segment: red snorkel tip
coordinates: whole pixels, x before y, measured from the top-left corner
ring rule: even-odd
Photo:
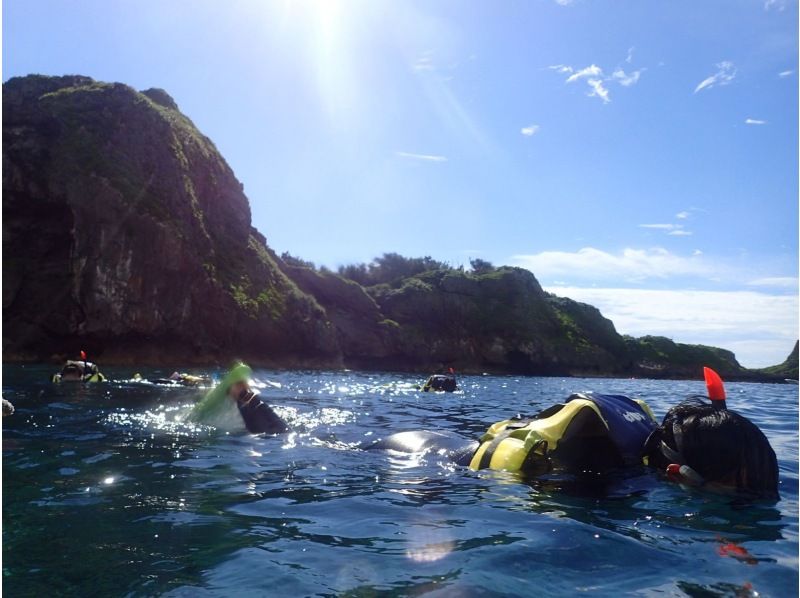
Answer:
[[[713,369],[704,366],[704,376],[709,398],[710,398],[715,407],[723,409],[727,407],[725,402],[726,396],[723,382],[721,378]]]

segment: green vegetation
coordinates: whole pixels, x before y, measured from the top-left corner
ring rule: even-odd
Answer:
[[[429,256],[421,258],[407,258],[395,253],[385,253],[380,257],[376,257],[370,264],[358,264],[342,266],[338,269],[338,273],[343,277],[354,281],[366,287],[381,284],[395,285],[405,279],[431,270],[448,269],[447,264],[435,260]]]
[[[764,368],[760,371],[766,374],[773,375],[781,378],[798,380],[798,342],[796,342],[792,351],[784,362],[778,365]]]

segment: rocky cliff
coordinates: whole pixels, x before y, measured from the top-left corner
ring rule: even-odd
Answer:
[[[484,264],[473,272],[449,268],[429,258],[410,260],[415,270],[403,273],[403,257],[387,253],[394,272],[386,281],[357,281],[275,256],[262,235],[252,228],[248,199],[225,160],[162,89],[138,91],[120,83],[103,83],[81,76],[52,77],[30,76],[11,79],[3,87],[3,356],[5,360],[44,360],[88,350],[93,358],[107,362],[194,363],[227,362],[236,355],[259,364],[429,370],[447,364],[460,370],[544,374],[628,375],[698,377],[702,365],[714,365],[724,377],[752,377],[729,352],[709,347],[691,347],[660,338],[632,339],[618,335],[612,323],[591,306],[546,294],[530,271]]]
[[[68,352],[74,355],[79,346],[107,359],[173,359],[202,361],[235,354],[280,362],[336,362],[340,354],[335,331],[321,306],[299,288],[278,268],[261,235],[251,228],[249,204],[240,184],[211,141],[201,134],[162,89],[139,92],[125,85],[100,83],[81,76],[55,77],[28,76],[9,80],[3,87],[3,358],[38,358]]]
[[[798,351],[800,343],[796,342],[793,349],[787,358],[783,363],[760,370],[759,371],[768,375],[780,377],[786,379],[798,380],[798,373],[800,362],[798,354]]]

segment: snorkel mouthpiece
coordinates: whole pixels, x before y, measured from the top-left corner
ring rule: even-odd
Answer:
[[[709,398],[710,398],[715,409],[719,409],[723,410],[727,408],[726,403],[726,395],[723,382],[721,378],[713,369],[704,366],[704,376]]]
[[[667,466],[666,473],[670,476],[681,478],[692,485],[701,486],[705,484],[705,479],[693,469],[687,465],[683,465],[672,463]]]

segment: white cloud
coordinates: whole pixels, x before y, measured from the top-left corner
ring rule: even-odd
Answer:
[[[798,288],[798,278],[794,277],[766,277],[752,280],[747,283],[748,286],[767,286],[787,288]]]
[[[566,84],[573,83],[584,80],[590,89],[586,94],[590,97],[598,97],[604,104],[611,101],[609,90],[605,83],[614,82],[624,87],[630,87],[638,82],[641,75],[646,69],[642,68],[629,73],[617,66],[610,76],[606,75],[601,67],[593,63],[591,65],[580,69],[567,65],[560,64],[547,67],[548,69],[553,70],[560,74],[567,74]],[[624,62],[631,63],[633,55],[633,48],[631,47]]]
[[[751,291],[646,290],[642,289],[590,288],[560,286],[545,288],[550,292],[594,305],[607,317],[611,319],[620,333],[638,336],[649,334],[667,336],[678,342],[705,344],[733,350],[742,364],[748,367],[762,367],[782,362],[788,354],[796,340],[798,325],[798,299],[796,295],[772,295]]]
[[[764,4],[763,7],[766,12],[774,8],[780,12],[784,10],[786,6],[785,0],[764,0]]]
[[[573,4],[575,0],[555,0],[556,3],[561,6],[569,6]]]
[[[730,84],[735,77],[737,72],[732,62],[728,61],[724,61],[717,64],[718,72],[711,76],[705,79],[695,88],[694,93],[696,93],[704,89],[709,89],[716,86],[722,86]]]
[[[667,230],[673,230],[681,225],[673,224],[640,224],[639,227],[642,228],[656,229]]]
[[[420,154],[405,152],[398,151],[394,154],[399,157],[409,159],[421,161],[434,162],[445,162],[448,160],[447,157],[439,155],[432,155]]]
[[[514,255],[511,261],[516,265],[529,269],[538,277],[549,279],[558,277],[591,281],[612,280],[630,282],[639,282],[649,279],[665,279],[675,276],[691,276],[707,278],[719,274],[721,267],[706,262],[701,256],[684,257],[674,254],[663,248],[641,249],[627,248],[617,255],[589,247],[573,252],[548,251],[530,255]]]
[[[785,78],[790,76],[794,74],[794,70],[786,70],[779,73],[778,72],[778,76],[781,78]]]
[[[536,124],[531,125],[523,128],[521,130],[522,135],[529,137],[534,135],[540,129],[540,125]]]
[[[434,71],[435,67],[430,56],[423,56],[418,58],[412,66],[412,70],[415,72]]]
[[[682,211],[678,213],[674,216],[678,219],[687,219],[691,216],[689,211]]]
[[[744,122],[749,125],[763,125],[768,123],[766,122],[768,121],[749,118],[747,118]]]
[[[571,83],[576,81],[584,77],[593,77],[602,76],[602,69],[593,64],[578,71],[573,71],[569,66],[570,70],[566,72],[574,72],[571,76],[567,78],[566,83]],[[564,72],[563,70],[558,72]]]
[[[562,74],[571,73],[573,72],[573,68],[571,66],[563,65],[552,65],[548,67],[547,68],[551,70],[555,70],[557,72]]]
[[[639,227],[643,228],[661,230],[665,231],[668,235],[675,236],[691,236],[692,232],[684,230],[684,224],[660,223],[658,224],[640,224]]]
[[[590,87],[591,87],[591,91],[586,94],[590,97],[598,97],[605,103],[610,103],[609,93],[607,89],[603,87],[603,82],[598,79],[588,79],[587,82]]]
[[[618,67],[612,74],[612,78],[623,86],[628,87],[637,83],[639,79],[641,74],[645,69],[641,69],[634,71],[627,75],[624,70]]]

